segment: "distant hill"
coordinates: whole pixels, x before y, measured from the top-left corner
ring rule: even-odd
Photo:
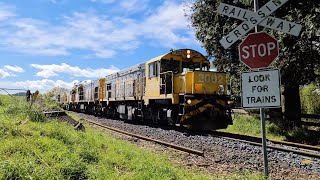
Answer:
[[[17,92],[19,93],[11,94],[14,96],[26,96],[26,92]]]

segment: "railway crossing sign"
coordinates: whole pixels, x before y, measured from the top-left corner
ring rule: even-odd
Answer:
[[[244,72],[241,76],[242,98],[242,104],[243,108],[276,108],[281,107],[281,99],[280,78],[280,74],[278,69],[267,69],[269,70]]]
[[[218,13],[239,19],[246,20],[234,29],[227,35],[222,38],[220,42],[225,49],[229,48],[233,44],[257,25],[260,25],[285,32],[294,35],[299,35],[301,29],[301,25],[282,20],[277,18],[269,17],[269,15],[275,11],[289,0],[271,0],[265,4],[265,5],[255,12],[250,11],[235,7],[224,3],[220,3],[217,10]]]
[[[264,32],[260,32],[256,33],[253,33],[248,35],[244,41],[240,44],[239,49],[239,53],[240,61],[242,62],[251,69],[262,68],[269,67],[269,66],[273,61],[273,60],[277,58],[279,54],[279,46],[277,40],[275,39],[271,36]]]
[[[247,108],[260,108],[260,112],[262,135],[262,141],[264,165],[264,174],[266,179],[268,176],[268,164],[266,138],[265,115],[264,108],[281,107],[280,78],[279,70],[270,70],[245,72],[241,74],[242,92],[242,107]],[[259,25],[293,35],[298,36],[301,30],[302,26],[291,22],[269,16],[289,0],[271,0],[259,9],[258,8],[258,0],[254,0],[254,12],[223,3],[220,3],[217,10],[217,13],[238,19],[243,20],[243,22],[220,40],[221,45],[226,49],[229,47],[255,27]],[[268,67],[279,54],[279,47],[277,40],[265,33],[254,33],[256,34],[251,34],[240,44],[239,49],[240,60],[247,65],[251,69]]]
[[[296,36],[298,36],[299,35],[302,28],[302,25],[291,22],[277,18],[270,16],[269,16],[263,20],[259,25],[265,27],[275,30],[276,30],[289,34]],[[244,21],[248,21],[248,17],[253,15],[254,13],[255,12],[249,10],[243,9],[238,7],[223,3],[220,3],[219,8],[218,6],[217,12],[223,15],[237,19]]]

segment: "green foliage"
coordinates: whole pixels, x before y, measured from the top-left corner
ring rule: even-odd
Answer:
[[[272,122],[266,121],[266,135],[268,139],[277,140],[288,140],[294,142],[311,144],[315,145],[319,145],[320,143],[320,137],[315,133],[309,132],[307,129],[303,128],[294,128],[287,131],[280,125],[276,124]],[[220,131],[222,131],[241,134],[258,137],[261,137],[261,121],[259,117],[255,117],[247,115],[243,115],[237,114],[233,122],[233,125],[229,125],[227,129],[223,130]]]
[[[234,119],[233,124],[234,125],[229,125],[227,129],[221,131],[223,131],[235,133],[248,135],[252,136],[261,137],[261,122],[259,118],[260,117],[255,117],[247,115],[243,115],[237,114]],[[285,135],[279,127],[276,124],[266,121],[267,138],[274,139],[285,139]]]
[[[48,109],[59,110],[63,110],[58,102],[53,99],[49,98],[45,96],[44,98],[45,104],[45,105]]]
[[[74,180],[81,180],[86,179],[88,178],[86,174],[87,168],[87,167],[85,163],[80,161],[80,160],[76,158],[69,159],[64,166],[60,170],[63,175],[64,178]]]
[[[290,141],[301,143],[303,143],[315,145],[320,145],[320,139],[319,134],[315,132],[309,131],[305,128],[295,128],[291,130],[286,134],[286,139]]]
[[[302,113],[309,114],[320,114],[320,87],[318,87],[313,83],[310,84],[301,88],[300,92],[302,111]]]

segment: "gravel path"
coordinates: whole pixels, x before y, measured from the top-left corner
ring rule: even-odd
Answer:
[[[224,174],[230,172],[237,172],[241,170],[250,170],[263,172],[263,163],[261,147],[258,147],[244,143],[211,136],[187,133],[174,130],[165,129],[143,125],[137,125],[128,123],[118,120],[114,120],[92,116],[81,113],[77,113],[71,112],[82,118],[94,120],[100,123],[123,130],[133,133],[161,140],[194,149],[205,151],[205,156],[201,157],[196,155],[186,154],[180,155],[177,161],[182,161],[182,163],[191,166],[196,165],[206,169],[210,172],[218,172]],[[282,152],[270,149],[268,149],[269,172],[271,177],[275,179],[320,179],[320,159],[310,158],[291,153]],[[129,138],[129,139],[134,139],[133,142],[142,142],[133,138]]]

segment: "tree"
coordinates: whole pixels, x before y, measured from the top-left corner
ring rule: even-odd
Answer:
[[[269,29],[260,29],[267,32],[275,37],[279,41],[280,47],[280,54],[278,59],[273,63],[273,67],[279,68],[281,73],[281,80],[284,90],[283,92],[285,104],[285,118],[294,122],[299,126],[301,121],[301,111],[299,90],[299,86],[315,81],[319,77],[320,61],[320,51],[319,47],[320,41],[320,5],[318,1],[310,0],[304,0],[298,1],[290,0],[272,14],[275,17],[300,24],[304,27],[298,37]],[[229,72],[235,88],[239,90],[240,82],[240,73],[249,69],[240,63],[239,58],[238,49],[239,41],[227,49],[223,48],[219,41],[223,36],[228,34],[233,29],[241,23],[241,21],[215,13],[220,2],[236,6],[241,8],[253,10],[253,0],[196,0],[191,6],[189,17],[197,38],[202,44],[210,58],[214,58],[214,64],[218,70]],[[259,0],[260,7],[270,0]]]

